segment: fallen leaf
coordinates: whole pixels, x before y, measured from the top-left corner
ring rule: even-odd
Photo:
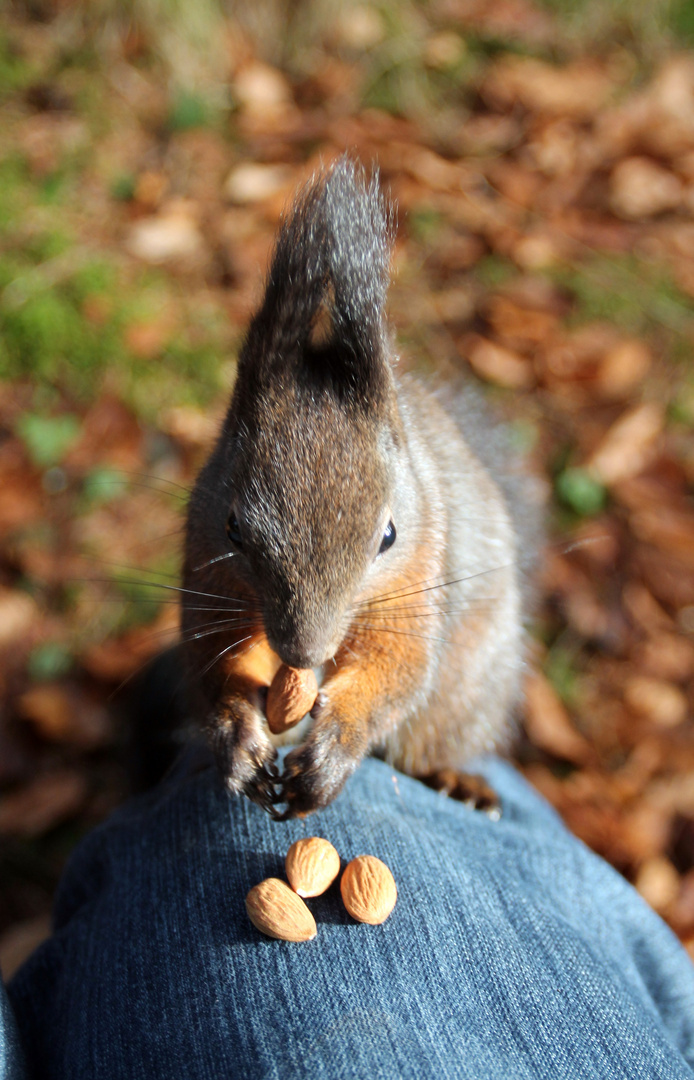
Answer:
[[[542,673],[536,672],[527,678],[525,685],[525,725],[528,735],[535,746],[552,754],[557,757],[582,765],[592,757],[591,744],[574,728],[567,711],[553,687]]]
[[[631,710],[661,727],[668,728],[679,725],[688,717],[688,700],[679,688],[667,681],[646,676],[636,675],[627,680],[624,687],[624,700]]]
[[[637,645],[633,654],[634,662],[639,669],[656,678],[676,682],[682,682],[694,675],[694,644],[678,634],[659,632]]]
[[[466,336],[458,345],[459,351],[468,361],[474,372],[486,381],[512,389],[526,389],[534,384],[534,373],[531,363],[527,359],[496,343],[480,337],[472,338]]]
[[[203,247],[203,239],[194,218],[181,202],[168,209],[163,208],[160,215],[143,219],[133,224],[126,240],[126,247],[132,254],[148,263],[157,264],[198,255]]]
[[[362,51],[372,48],[382,40],[386,32],[386,27],[382,16],[379,11],[366,4],[351,4],[339,13],[335,26],[335,34],[336,42],[352,49]]]
[[[613,424],[587,463],[588,470],[602,483],[609,486],[639,474],[654,457],[657,441],[662,431],[664,420],[663,408],[652,402],[646,402],[627,411]]]
[[[677,208],[683,200],[683,189],[680,180],[672,173],[648,158],[640,157],[633,157],[620,162],[613,171],[610,180],[610,204],[615,213],[626,219],[637,220],[655,216],[663,212]]]
[[[132,323],[124,330],[124,341],[129,350],[136,356],[147,359],[152,359],[159,356],[170,340],[173,332],[173,324],[171,318],[165,318],[144,322]]]
[[[168,178],[162,172],[144,171],[137,179],[134,192],[134,197],[139,204],[149,210],[156,210],[162,201],[168,187]]]
[[[242,66],[233,79],[232,90],[243,112],[255,120],[266,121],[274,123],[286,116],[293,104],[290,84],[279,70],[259,61],[253,61]]]
[[[519,102],[531,110],[564,117],[583,118],[593,117],[604,106],[612,91],[612,83],[606,72],[598,65],[589,61],[579,61],[559,67],[531,58],[506,56],[494,65],[482,84],[482,93],[496,105],[507,107]]]
[[[177,608],[172,605],[166,605],[153,623],[132,630],[120,638],[112,638],[101,643],[88,647],[80,657],[81,662],[88,672],[98,678],[111,682],[119,682],[127,678],[140,669],[147,660],[177,641],[180,633],[179,616]]]
[[[266,165],[248,162],[239,165],[230,173],[224,187],[225,194],[230,201],[242,205],[261,202],[289,189],[292,179],[292,171],[285,165]]]
[[[62,769],[49,774],[39,776],[23,787],[0,796],[0,835],[10,835],[26,837],[38,836],[78,813],[87,797],[88,787],[86,778],[82,772],[72,769]]]
[[[630,520],[632,532],[639,539],[654,545],[662,551],[674,555],[694,568],[694,514],[680,512],[665,506],[654,508],[644,508],[632,514]]]
[[[646,861],[639,870],[634,884],[637,890],[654,910],[662,913],[674,902],[679,894],[680,882],[679,876],[672,864],[665,856],[656,855]]]
[[[39,610],[34,600],[27,593],[17,590],[0,588],[0,649],[15,646],[24,639],[28,639],[39,618]]]
[[[16,708],[21,717],[32,724],[43,737],[50,741],[70,744],[85,749],[91,749],[105,744],[109,739],[111,732],[106,710],[88,698],[81,689],[56,683],[44,683],[30,688],[17,699]]]
[[[16,923],[7,928],[0,937],[0,976],[6,984],[41,943],[51,935],[51,917],[49,913]]]
[[[174,406],[165,412],[161,419],[163,430],[170,436],[186,446],[198,449],[210,449],[218,434],[223,416],[223,412],[218,416],[212,416],[209,408],[203,411],[189,406]]]
[[[651,354],[647,345],[638,339],[633,338],[624,340],[609,348],[600,361],[595,380],[595,387],[598,394],[605,399],[614,400],[626,397],[638,387],[648,372],[651,364]]]

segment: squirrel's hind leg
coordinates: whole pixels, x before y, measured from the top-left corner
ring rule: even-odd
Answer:
[[[484,777],[478,774],[471,774],[450,769],[442,769],[423,775],[419,775],[415,777],[428,786],[477,810],[481,810],[494,820],[498,820],[502,813],[501,803],[497,794]]]

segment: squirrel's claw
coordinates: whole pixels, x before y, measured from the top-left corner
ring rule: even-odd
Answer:
[[[342,750],[338,738],[331,738],[327,730],[322,732],[322,737],[313,739],[292,751],[285,760],[284,771],[280,779],[282,795],[280,800],[288,805],[280,820],[286,820],[292,817],[305,815],[323,807],[332,801],[342,788],[346,780],[359,763],[359,759],[351,757]]]
[[[283,796],[275,790],[278,783],[278,771],[273,763],[259,765],[253,777],[246,782],[243,787],[243,793],[272,816],[276,816],[275,805]]]

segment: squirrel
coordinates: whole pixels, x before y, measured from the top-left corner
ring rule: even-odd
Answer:
[[[346,155],[312,178],[281,223],[261,306],[250,322],[228,411],[216,443],[192,490],[187,517],[183,581],[182,640],[196,715],[200,716],[228,790],[245,793],[279,819],[305,814],[330,803],[366,754],[377,754],[414,777],[461,775],[473,755],[508,747],[524,669],[524,622],[528,555],[535,549],[536,498],[478,397],[434,388],[400,371],[385,313],[395,212],[372,179]],[[291,733],[301,741],[287,754],[281,776],[276,765],[277,749],[263,713],[268,686],[279,664],[318,672],[320,690],[309,718]]]

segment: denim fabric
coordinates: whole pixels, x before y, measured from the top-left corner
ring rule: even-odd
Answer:
[[[558,1078],[692,1078],[694,1074],[694,968],[674,937],[627,883],[567,832],[553,812],[508,765],[490,759],[481,769],[503,797],[504,817],[498,822],[435,793],[376,760],[365,761],[334,804],[305,820],[276,824],[246,799],[228,799],[213,769],[171,780],[118,812],[82,844],[70,863],[57,898],[54,934],[17,974],[9,990],[33,1076],[70,1079],[247,1078],[380,1078],[384,1080]],[[265,938],[248,922],[244,901],[248,889],[268,875],[281,875],[288,844],[305,835],[326,835],[345,859],[372,852],[390,865],[400,890],[397,906],[385,925],[356,925],[342,908],[338,887],[309,903],[318,921],[318,936],[309,943],[294,944]]]

